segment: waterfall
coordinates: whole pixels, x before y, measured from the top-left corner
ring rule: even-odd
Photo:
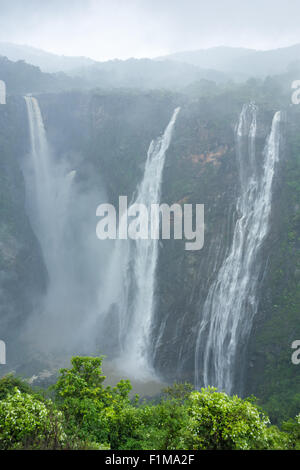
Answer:
[[[23,160],[23,172],[25,184],[27,212],[34,232],[39,242],[45,266],[48,274],[47,291],[28,321],[27,336],[36,349],[47,353],[57,351],[62,354],[79,353],[87,354],[94,353],[97,347],[99,330],[102,325],[95,325],[93,321],[99,309],[98,288],[99,284],[104,282],[106,271],[104,267],[110,257],[110,248],[104,241],[101,245],[94,235],[95,220],[94,209],[100,200],[106,200],[104,181],[99,176],[99,188],[86,184],[72,168],[71,157],[67,154],[62,160],[53,152],[48,142],[42,116],[37,99],[31,96],[25,96],[28,116],[30,141],[30,152]],[[111,334],[109,327],[105,334]]]
[[[69,169],[57,160],[49,146],[38,101],[35,97],[25,96],[29,125],[30,151],[26,158],[24,158],[22,168],[25,182],[27,211],[32,228],[39,242],[48,277],[47,290],[41,304],[29,319],[28,333],[30,340],[38,342],[36,347],[42,349],[49,344],[50,350],[60,347],[65,348],[70,341],[71,336],[66,333],[70,331],[70,316],[75,314],[73,307],[76,288],[75,278],[76,273],[71,252],[72,248],[68,225],[70,221],[71,192],[76,172]]]
[[[129,240],[127,244],[119,240],[116,249],[117,256],[113,257],[114,266],[117,257],[123,273],[123,295],[119,296],[120,328],[120,335],[122,368],[135,377],[142,378],[153,376],[151,365],[150,349],[152,322],[155,306],[155,284],[156,270],[159,248],[159,239],[149,239]],[[162,178],[166,154],[171,142],[173,131],[180,108],[176,108],[168,125],[163,135],[151,142],[147,156],[143,179],[137,190],[137,194],[133,204],[143,204],[148,210],[150,215],[151,204],[160,204]],[[148,219],[148,214],[143,215]]]
[[[195,355],[195,382],[198,389],[201,385],[214,386],[229,393],[233,393],[236,369],[241,350],[247,342],[251,329],[254,317],[257,311],[257,291],[262,261],[260,256],[262,244],[269,230],[269,220],[271,211],[272,187],[276,164],[279,158],[280,130],[281,113],[277,112],[273,118],[272,127],[263,152],[263,161],[257,158],[256,149],[257,108],[252,104],[243,107],[236,130],[236,143],[240,180],[240,195],[237,202],[236,210],[238,217],[234,231],[232,244],[219,271],[215,281],[211,285],[204,305],[198,333]]]
[[[41,246],[50,281],[57,279],[60,267],[64,269],[63,263],[65,251],[62,242],[65,228],[71,188],[72,182],[76,173],[73,171],[67,173],[53,160],[53,156],[49,147],[41,113],[37,99],[31,96],[25,97],[29,122],[30,140],[31,145],[29,159],[23,169],[26,188],[26,199],[28,211],[31,221],[32,226]]]

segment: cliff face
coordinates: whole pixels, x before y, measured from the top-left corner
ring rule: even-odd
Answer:
[[[130,199],[142,177],[147,153],[150,142],[159,135],[167,124],[174,109],[181,97],[165,92],[116,92],[111,94],[99,92],[90,94],[74,93],[51,94],[38,96],[44,119],[49,141],[59,155],[74,162],[81,178],[91,178],[95,184],[99,184],[99,176],[104,177],[109,199],[117,205],[119,195],[127,195]]]
[[[155,358],[156,366],[161,373],[170,379],[194,381],[195,365],[195,348],[204,304],[210,287],[215,279],[232,243],[234,227],[237,219],[236,204],[239,193],[239,184],[238,165],[236,157],[235,128],[241,108],[241,103],[232,101],[228,107],[222,100],[209,102],[202,100],[186,107],[179,120],[176,134],[167,162],[164,185],[164,198],[169,203],[179,202],[205,205],[205,242],[202,251],[189,252],[184,250],[184,244],[180,242],[165,242],[158,271],[159,287],[156,329],[154,336],[161,339],[155,345]],[[258,117],[258,130],[256,144],[258,154],[262,152],[271,126],[273,110],[259,110]],[[240,381],[244,379],[239,372],[236,378],[236,389],[241,393]],[[241,362],[240,367],[247,373],[247,365]]]
[[[168,122],[175,107],[182,106],[173,139],[167,155],[162,187],[162,203],[205,204],[205,244],[201,251],[187,252],[184,248],[184,241],[165,241],[161,242],[157,272],[156,315],[152,337],[152,350],[156,369],[166,380],[194,380],[195,343],[203,306],[209,287],[216,276],[230,245],[237,216],[235,209],[238,192],[238,172],[234,133],[235,126],[245,98],[231,93],[216,97],[193,100],[183,96],[160,92],[148,92],[80,93],[40,94],[39,99],[49,140],[59,158],[68,160],[69,166],[76,169],[78,178],[88,186],[100,186],[104,181],[110,203],[117,204],[119,195],[127,195],[130,201],[142,177],[148,148],[151,140],[161,134]],[[293,107],[286,115],[286,121],[283,125],[281,159],[275,182],[270,232],[263,248],[264,266],[258,294],[259,304],[246,355],[239,363],[244,395],[254,394],[259,396],[275,414],[283,395],[289,394],[289,414],[293,414],[298,403],[300,387],[298,369],[291,362],[291,343],[300,337],[298,317],[299,307],[299,203],[299,165],[300,145],[298,135],[300,124],[300,112]],[[26,129],[20,132],[26,119],[23,102],[15,100],[5,109],[0,108],[2,121],[1,136],[12,136],[1,141],[1,195],[1,234],[0,257],[1,285],[5,292],[3,306],[4,331],[13,336],[15,324],[27,316],[32,307],[31,300],[37,298],[45,286],[46,277],[37,242],[29,225],[24,206],[24,191],[19,158],[27,144]],[[275,110],[272,105],[261,103],[258,115],[257,151],[262,152]]]
[[[179,118],[171,149],[167,158],[164,179],[162,200],[170,204],[176,203],[205,204],[205,242],[202,251],[185,251],[183,241],[167,241],[163,243],[158,271],[158,291],[156,331],[154,337],[160,336],[160,342],[155,344],[155,363],[159,371],[170,380],[179,379],[194,381],[194,365],[195,344],[201,313],[201,309],[211,283],[226,253],[234,222],[234,207],[237,191],[237,169],[235,163],[234,121],[239,114],[223,112],[217,118],[208,103],[200,101],[184,108]]]

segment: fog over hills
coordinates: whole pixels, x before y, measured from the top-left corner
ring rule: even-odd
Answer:
[[[51,73],[63,71],[64,72],[69,72],[72,70],[77,68],[91,65],[95,63],[92,59],[85,57],[75,57],[58,55],[36,48],[25,45],[22,45],[5,42],[0,42],[0,55],[4,56],[13,61],[23,60],[30,64],[40,67],[42,71]]]
[[[269,75],[283,73],[295,63],[300,62],[300,44],[296,44],[288,47],[262,51],[252,49],[224,47],[217,47],[209,49],[203,49],[192,51],[180,52],[159,58],[161,60],[169,60],[182,62],[206,68],[210,68],[233,74],[242,74],[245,76],[258,76],[263,77]]]
[[[251,77],[263,78],[269,75],[281,74],[299,67],[300,61],[300,44],[282,48],[263,51],[244,48],[227,47],[223,46],[176,53],[154,59],[145,58],[143,59],[113,60],[102,62],[95,61],[87,57],[65,56],[58,55],[24,45],[20,45],[4,42],[0,42],[0,56],[4,56],[13,61],[21,60],[38,67],[44,72],[51,73],[62,72],[85,79],[90,86],[151,88],[164,87],[166,83],[172,88],[181,88],[201,79],[211,80],[217,83],[230,80],[239,81],[246,80]]]

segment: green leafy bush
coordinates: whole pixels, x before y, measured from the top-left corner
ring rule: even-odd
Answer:
[[[49,448],[53,449],[62,448],[66,437],[62,427],[63,417],[62,413],[56,410],[50,400],[44,403],[28,393],[22,393],[16,388],[13,394],[9,395],[4,399],[0,401],[0,450],[32,448]]]
[[[12,374],[8,374],[0,379],[0,400],[2,400],[6,398],[10,394],[14,393],[16,387],[20,392],[25,393],[31,394],[34,392],[33,391],[30,385],[26,382],[21,379],[21,378],[13,376]]]
[[[246,450],[250,449],[269,448],[268,433],[269,418],[258,410],[250,401],[240,399],[236,396],[231,397],[223,393],[218,392],[213,388],[203,389],[200,392],[192,392],[190,396],[189,413],[191,417],[190,428],[193,438],[190,446],[194,449],[222,450],[239,449]]]
[[[75,357],[71,359],[72,368],[61,370],[57,383],[53,386],[55,393],[54,401],[45,399],[24,382],[12,376],[7,376],[0,380],[0,449],[57,449],[98,450],[108,449],[119,450],[226,450],[275,449],[300,449],[300,415],[282,425],[282,429],[271,425],[268,417],[256,407],[254,396],[244,400],[236,396],[229,396],[212,388],[195,391],[190,384],[176,384],[163,390],[163,394],[153,402],[145,401],[140,403],[137,396],[134,400],[129,397],[131,386],[129,381],[121,381],[114,387],[104,386],[105,377],[102,373],[102,358],[86,357]]]
[[[121,381],[113,388],[109,386],[104,387],[103,383],[106,377],[102,373],[102,357],[75,357],[71,359],[72,369],[62,369],[60,377],[54,387],[58,405],[63,412],[65,417],[67,435],[77,435],[80,440],[102,443],[106,443],[110,440],[110,425],[114,420],[116,413],[121,413],[122,409],[130,404],[129,394],[131,386],[129,381]],[[103,445],[107,448],[107,444]]]

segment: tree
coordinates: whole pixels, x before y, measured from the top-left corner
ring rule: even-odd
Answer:
[[[120,413],[122,409],[130,403],[129,394],[131,390],[131,385],[129,381],[121,381],[113,388],[109,386],[104,387],[103,383],[106,378],[102,372],[102,365],[103,357],[73,357],[71,363],[73,367],[70,369],[61,369],[59,378],[54,387],[56,394],[56,400],[60,408],[64,413],[66,421],[66,432],[70,435],[77,435],[80,440],[101,443],[107,443],[110,439],[110,424],[116,413]]]

